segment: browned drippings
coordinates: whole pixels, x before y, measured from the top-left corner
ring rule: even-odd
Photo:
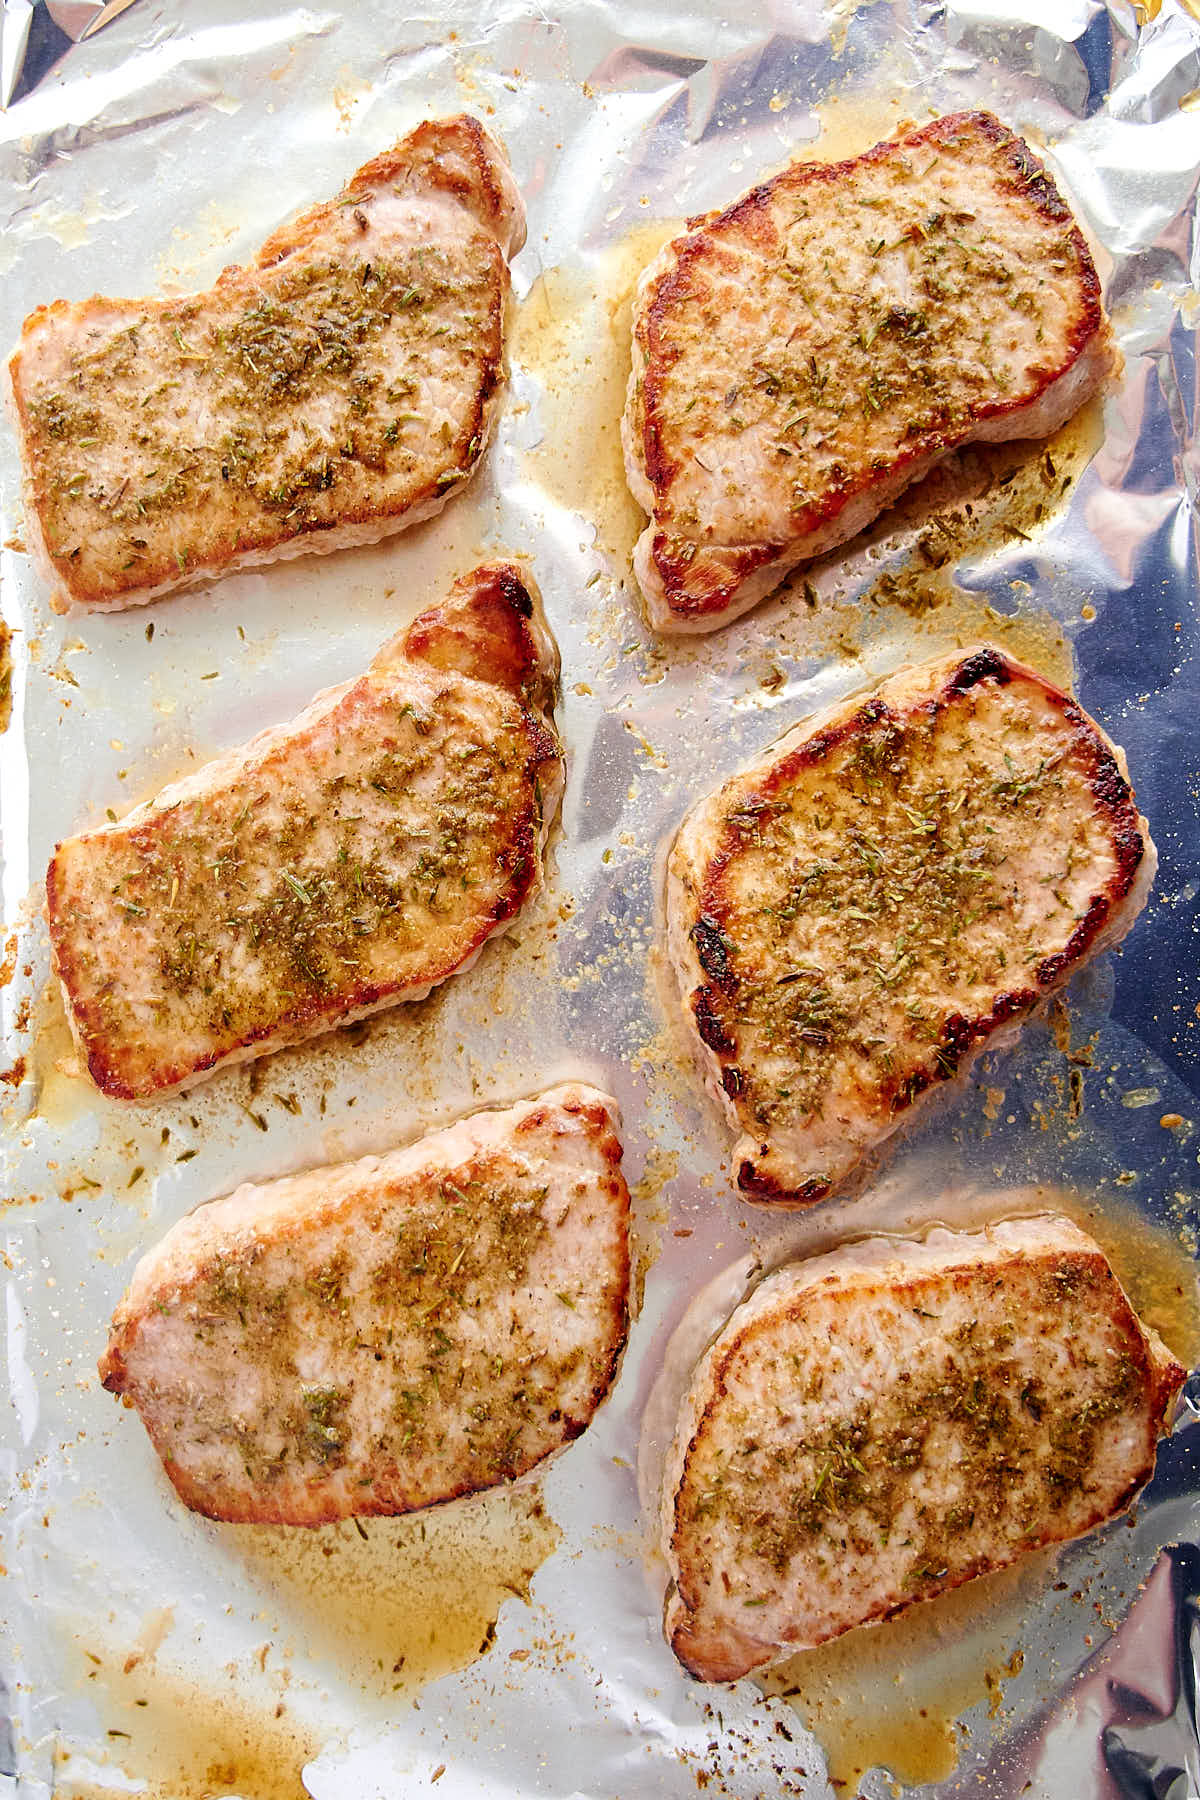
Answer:
[[[680,226],[677,221],[646,224],[581,267],[552,267],[537,280],[518,313],[512,359],[530,369],[542,384],[543,441],[527,458],[539,483],[559,504],[577,511],[596,527],[596,545],[620,578],[629,568],[633,546],[647,520],[627,489],[619,428],[631,366],[631,315],[633,294],[642,271]]]
[[[928,1602],[920,1603],[883,1625],[858,1628],[817,1649],[796,1656],[759,1678],[764,1692],[787,1698],[823,1747],[834,1791],[853,1796],[868,1769],[883,1767],[907,1786],[944,1780],[956,1767],[963,1733],[957,1721],[970,1707],[987,1700],[992,1713],[999,1711],[1004,1683],[1020,1671],[1022,1657],[1014,1642],[1030,1596],[1048,1582],[1052,1553],[1040,1551],[1016,1566],[979,1579]]]
[[[157,1654],[167,1622],[131,1651],[79,1642],[72,1647],[79,1685],[97,1705],[102,1723],[97,1746],[64,1744],[57,1755],[55,1792],[67,1800],[103,1800],[129,1791],[122,1778],[144,1781],[147,1800],[206,1800],[229,1791],[249,1800],[307,1800],[300,1771],[320,1750],[324,1737],[301,1700],[304,1658],[318,1678],[356,1686],[362,1703],[386,1701],[469,1664],[489,1649],[504,1601],[527,1598],[535,1571],[557,1546],[561,1534],[542,1506],[539,1489],[534,1485],[500,1490],[405,1518],[370,1520],[314,1529],[253,1526],[216,1527],[260,1588],[263,1643],[247,1667],[228,1666],[224,1676],[190,1681]],[[111,1788],[96,1774],[96,1764],[113,1767]]]
[[[127,1672],[127,1656],[85,1647],[82,1680],[102,1714],[101,1748],[75,1749],[64,1743],[56,1753],[54,1792],[64,1800],[114,1800],[129,1793],[129,1779],[145,1784],[138,1790],[144,1800],[212,1800],[213,1795],[238,1794],[246,1800],[308,1800],[300,1772],[320,1747],[318,1739],[284,1704],[265,1702],[256,1708],[235,1696],[235,1682],[194,1684],[159,1668],[153,1659],[138,1661]],[[113,1771],[112,1784],[105,1781],[97,1766],[107,1764]]]
[[[916,555],[929,568],[939,568],[963,553],[975,554],[1010,545],[1013,538],[1028,538],[1054,516],[1099,448],[1104,438],[1103,399],[1097,394],[1047,439],[972,444],[940,461],[926,476],[906,491],[888,517],[895,526],[921,526]]]
[[[1073,683],[1072,654],[1061,622],[1045,611],[1031,609],[1026,584],[1015,584],[1013,613],[994,607],[989,596],[959,588],[953,572],[962,559],[984,555],[1019,538],[1031,539],[1062,510],[1103,436],[1102,402],[1096,398],[1047,440],[971,446],[944,459],[859,538],[795,572],[779,593],[780,616],[770,615],[770,623],[787,648],[797,654],[837,654],[854,659],[883,622],[900,626],[914,659],[983,640],[996,642],[1066,688]],[[887,555],[889,545],[908,545],[903,560],[863,583],[871,554]]]
[[[1140,1319],[1158,1333],[1179,1361],[1190,1369],[1200,1364],[1200,1275],[1189,1251],[1171,1228],[1157,1225],[1115,1197],[1093,1202],[1055,1189],[1051,1197],[1053,1208],[1066,1214],[1099,1243]]]
[[[11,632],[8,626],[0,621],[0,732],[6,731],[11,719],[12,688]]]
[[[222,1527],[222,1541],[233,1546],[257,1584],[271,1598],[265,1622],[273,1642],[301,1645],[369,1696],[389,1697],[466,1666],[488,1648],[504,1601],[528,1598],[532,1576],[560,1542],[560,1530],[545,1512],[537,1486],[499,1489],[455,1504],[396,1519],[370,1519],[314,1529],[262,1526]]]

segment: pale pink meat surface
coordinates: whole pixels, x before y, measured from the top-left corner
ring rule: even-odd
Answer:
[[[432,516],[472,472],[483,453],[503,388],[510,257],[524,242],[524,211],[502,150],[475,119],[464,115],[427,122],[357,172],[339,195],[276,232],[249,266],[228,268],[210,291],[172,299],[58,301],[31,314],[8,366],[25,474],[27,537],[59,603],[105,610],[145,603],[179,586],[250,564],[373,541]]]
[[[1152,1476],[1158,1438],[1167,1425],[1186,1372],[1136,1316],[1098,1245],[1064,1217],[1044,1215],[962,1234],[938,1229],[921,1242],[869,1239],[778,1270],[734,1313],[696,1367],[669,1455],[662,1496],[663,1545],[672,1578],[665,1613],[666,1634],[680,1660],[701,1680],[728,1681],[1008,1564],[1036,1547],[1077,1537],[1123,1510]]]
[[[403,1513],[519,1477],[585,1429],[613,1380],[628,1324],[629,1212],[615,1103],[593,1088],[572,1082],[506,1109],[479,1113],[401,1150],[238,1190],[186,1216],[137,1266],[100,1365],[103,1384],[136,1406],[172,1482],[187,1505],[216,1519],[313,1525],[354,1515]]]
[[[127,816],[59,844],[46,875],[51,948],[73,1032],[92,1080],[115,1098],[147,1098],[190,1086],[224,1064],[255,1057],[400,1001],[415,1000],[472,962],[489,938],[507,926],[540,885],[543,847],[562,789],[564,758],[552,723],[559,662],[528,575],[511,564],[482,564],[380,651],[360,678],[318,696],[303,713],[200,769]]]

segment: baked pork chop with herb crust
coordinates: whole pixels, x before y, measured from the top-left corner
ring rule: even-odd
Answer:
[[[319,695],[303,713],[202,768],[126,816],[59,844],[46,876],[51,948],[74,1036],[94,1082],[109,1096],[139,1100],[186,1088],[221,1066],[266,1053],[401,1001],[414,1000],[474,961],[485,941],[508,925],[540,884],[543,845],[561,793],[564,760],[552,723],[559,659],[523,572],[505,563],[480,566],[380,651],[362,677]]]
[[[1153,1475],[1158,1437],[1168,1426],[1185,1374],[1154,1332],[1140,1323],[1097,1243],[1064,1217],[1043,1215],[964,1234],[937,1229],[921,1242],[867,1240],[779,1269],[737,1310],[695,1367],[663,1478],[662,1532],[671,1578],[665,1612],[667,1638],[685,1667],[704,1681],[729,1681],[1010,1563],[1035,1548],[1076,1538],[1124,1510]]]
[[[340,195],[277,231],[249,266],[228,268],[210,291],[167,300],[92,299],[41,307],[28,318],[9,366],[25,471],[27,536],[57,598],[91,609],[116,609],[147,602],[185,583],[276,558],[372,542],[433,515],[471,474],[484,450],[503,385],[510,258],[525,242],[524,212],[502,150],[475,119],[465,115],[424,123],[355,174]]]
[[[175,1487],[186,1505],[217,1520],[313,1525],[356,1515],[403,1513],[519,1477],[583,1431],[611,1385],[628,1326],[629,1208],[615,1102],[590,1087],[569,1083],[503,1111],[484,1112],[390,1154],[241,1189],[186,1216],[137,1266],[99,1367],[103,1384],[137,1409]]]
[[[707,631],[741,614],[779,584],[789,569],[855,536],[942,456],[970,442],[1046,436],[1064,423],[1119,365],[1091,254],[1051,178],[1021,139],[986,112],[949,115],[841,163],[797,161],[720,212],[692,220],[647,269],[634,302],[633,367],[622,428],[631,493],[651,518],[633,557],[652,625],[661,631]]]
[[[857,694],[792,728],[761,758],[695,807],[680,827],[668,864],[668,945],[698,1061],[739,1137],[733,1155],[746,1197],[798,1207],[829,1194],[937,1088],[965,1070],[998,1029],[1021,1021],[1084,962],[1126,935],[1146,900],[1156,863],[1154,847],[1129,787],[1123,754],[1068,695],[996,648],[981,646],[901,669],[868,695]]]

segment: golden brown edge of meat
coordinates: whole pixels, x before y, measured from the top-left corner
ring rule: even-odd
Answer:
[[[109,1052],[93,1008],[77,993],[76,960],[63,896],[59,892],[60,841],[48,866],[45,890],[52,968],[61,986],[73,1040],[93,1082],[108,1097],[132,1101],[160,1098],[192,1086],[212,1072],[357,1021],[407,998],[420,999],[433,987],[471,965],[488,940],[513,919],[542,884],[541,862],[547,835],[556,814],[564,781],[563,749],[549,715],[558,690],[558,650],[545,625],[533,576],[514,563],[483,564],[455,583],[446,600],[422,612],[404,632],[381,647],[361,681],[395,661],[419,660],[435,668],[506,688],[523,702],[522,728],[527,742],[527,808],[513,824],[517,853],[510,883],[460,953],[407,989],[398,983],[365,985],[330,1013],[317,995],[249,1035],[237,1049],[185,1064],[161,1065],[153,1082],[132,1084],[123,1071],[123,1058]],[[286,720],[212,761],[241,756],[247,770],[269,757],[307,715],[338,689],[316,695],[298,719]],[[209,764],[167,788],[120,820],[76,834],[71,843],[127,828],[132,820],[170,805],[178,789],[204,773]]]

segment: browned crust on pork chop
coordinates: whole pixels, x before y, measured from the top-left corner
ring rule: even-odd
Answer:
[[[999,1568],[1034,1549],[1082,1535],[1123,1511],[1153,1476],[1158,1436],[1167,1426],[1186,1372],[1134,1312],[1099,1247],[1065,1218],[1047,1217],[996,1224],[982,1233],[935,1232],[924,1242],[853,1245],[779,1271],[734,1313],[696,1369],[668,1464],[663,1494],[664,1545],[672,1577],[665,1617],[668,1639],[682,1663],[701,1680],[728,1681]]]
[[[648,270],[634,312],[634,361],[623,431],[631,486],[652,517],[634,560],[654,625],[663,630],[709,630],[750,607],[793,567],[854,535],[942,456],[967,442],[1046,434],[1065,421],[1118,365],[1090,251],[1049,174],[1023,141],[988,113],[947,116],[841,163],[797,162],[717,214],[695,219]],[[912,167],[930,152],[962,163],[990,220],[976,227],[974,212],[940,206],[935,175]],[[1010,335],[1003,366],[992,367],[994,325],[979,327],[975,313],[1000,292],[994,327]],[[825,222],[789,247],[786,233],[814,215]],[[954,359],[939,364],[939,341],[955,343]]]
[[[99,1366],[103,1385],[135,1406],[184,1504],[216,1520],[316,1525],[351,1516],[403,1513],[513,1480],[580,1435],[615,1379],[629,1319],[629,1205],[615,1103],[592,1088],[572,1082],[501,1112],[478,1114],[399,1151],[240,1190],[185,1217],[138,1265]]]
[[[405,635],[406,654],[440,670],[451,670],[507,688],[535,712],[547,714],[553,711],[558,675],[557,655],[543,626],[538,622],[526,572],[512,564],[494,562],[474,572],[471,608],[455,610],[436,608],[419,615]]]
[[[523,573],[511,564],[482,565],[383,649],[360,679],[319,696],[298,719],[261,734],[118,821],[60,843],[47,872],[51,950],[73,1030],[95,1084],[115,1098],[149,1098],[190,1084],[224,1064],[262,1054],[401,1000],[416,999],[473,960],[485,942],[517,914],[540,883],[542,847],[562,789],[562,753],[549,715],[557,680],[557,653]]]
[[[210,291],[168,300],[92,299],[39,307],[26,321],[9,369],[24,462],[30,543],[62,598],[95,610],[140,604],[197,579],[282,556],[369,542],[431,516],[473,471],[486,444],[503,379],[509,278],[506,258],[524,241],[524,214],[503,154],[475,119],[462,116],[424,123],[356,173],[336,200],[316,207],[272,235],[249,266],[227,268]]]
[[[735,1152],[739,1188],[750,1199],[796,1206],[823,1199],[933,1090],[962,1073],[998,1028],[1023,1018],[1091,955],[1123,937],[1143,905],[1154,869],[1153,847],[1114,746],[1068,694],[992,646],[983,646],[896,673],[871,697],[852,699],[788,733],[773,750],[694,809],[680,828],[667,873],[670,948],[703,1065],[741,1139]]]

